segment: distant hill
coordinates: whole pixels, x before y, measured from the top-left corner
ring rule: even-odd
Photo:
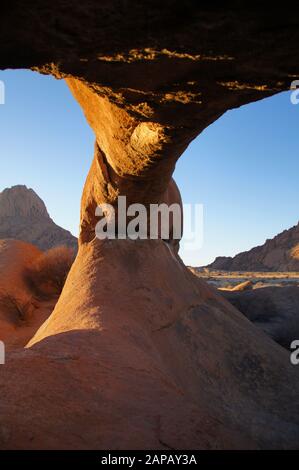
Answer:
[[[299,271],[299,224],[279,234],[272,239],[269,239],[261,246],[256,247],[248,251],[240,253],[234,257],[217,257],[214,262],[205,267],[210,269],[232,271]]]
[[[0,239],[13,239],[25,241],[33,244],[42,250],[46,250],[55,246],[62,245],[68,246],[77,250],[77,239],[68,231],[56,225],[49,215],[45,205],[41,198],[32,190],[23,185],[18,185],[3,190],[0,194]]]

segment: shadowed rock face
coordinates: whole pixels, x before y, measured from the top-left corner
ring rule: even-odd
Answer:
[[[292,341],[299,338],[299,288],[295,286],[273,287],[275,286],[247,291],[234,292],[232,291],[221,291],[221,294],[228,300],[251,321],[282,346],[289,350]]]
[[[194,137],[229,109],[260,99],[289,88],[291,80],[299,73],[298,51],[299,27],[298,6],[264,8],[257,2],[229,2],[214,12],[207,3],[188,1],[144,2],[92,1],[34,2],[23,6],[11,1],[0,35],[2,50],[0,67],[30,68],[65,79],[95,133],[95,156],[82,195],[80,249],[61,297],[53,313],[30,342],[26,350],[13,353],[0,378],[3,395],[0,406],[1,423],[5,430],[0,436],[1,448],[285,448],[298,446],[299,420],[295,405],[299,389],[298,371],[290,365],[288,353],[258,330],[211,288],[193,276],[163,240],[135,242],[124,240],[100,242],[94,238],[96,204],[103,202],[116,204],[118,195],[126,195],[129,203],[158,203],[169,187],[176,161]],[[27,392],[19,409],[19,399],[25,383]],[[13,381],[11,377],[20,377],[20,383]]]
[[[1,426],[7,431],[0,440],[2,448],[54,448],[146,449],[295,448],[298,443],[299,427],[297,405],[299,386],[295,367],[290,365],[289,354],[260,331],[223,298],[188,270],[164,242],[157,240],[148,241],[114,240],[102,242],[95,240],[81,246],[61,297],[53,313],[30,342],[26,351],[13,351],[0,379],[3,392],[0,405]],[[23,389],[22,405],[18,398]]]

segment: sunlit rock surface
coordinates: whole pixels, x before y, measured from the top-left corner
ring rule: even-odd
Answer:
[[[299,72],[298,50],[299,30],[298,4],[262,6],[260,2],[229,2],[215,10],[205,3],[189,1],[144,2],[92,1],[85,3],[68,0],[64,2],[39,2],[24,6],[12,0],[2,14],[0,68],[29,68],[65,79],[95,133],[95,157],[82,195],[80,249],[60,299],[53,313],[25,348],[10,353],[6,366],[1,368],[0,437],[1,448],[100,448],[104,449],[147,448],[156,449],[209,448],[296,448],[299,440],[299,422],[297,400],[299,389],[298,370],[290,364],[288,352],[260,331],[213,289],[195,277],[183,264],[167,243],[160,240],[137,242],[122,240],[100,242],[94,238],[94,209],[101,201],[116,205],[118,195],[126,195],[129,203],[157,204],[168,188],[177,159],[197,135],[228,110],[287,89]]]

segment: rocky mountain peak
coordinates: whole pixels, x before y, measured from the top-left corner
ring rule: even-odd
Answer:
[[[28,188],[24,185],[17,185],[10,188],[4,189],[0,194],[0,239],[11,239],[20,240],[35,245],[42,250],[46,250],[53,247],[61,245],[65,245],[70,247],[77,251],[77,239],[68,231],[59,226],[52,220],[42,199],[37,195],[33,189]]]
[[[45,205],[41,198],[36,194],[34,190],[24,185],[17,185],[10,188],[4,189],[0,194],[0,217],[26,217],[45,218],[49,218],[49,215]]]

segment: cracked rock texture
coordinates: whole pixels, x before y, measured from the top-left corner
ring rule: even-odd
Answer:
[[[6,351],[8,351],[22,347],[30,340],[37,330],[50,314],[54,307],[56,299],[37,299],[26,280],[25,273],[26,269],[30,267],[41,254],[40,250],[31,244],[16,240],[0,240],[0,338],[5,344]]]

